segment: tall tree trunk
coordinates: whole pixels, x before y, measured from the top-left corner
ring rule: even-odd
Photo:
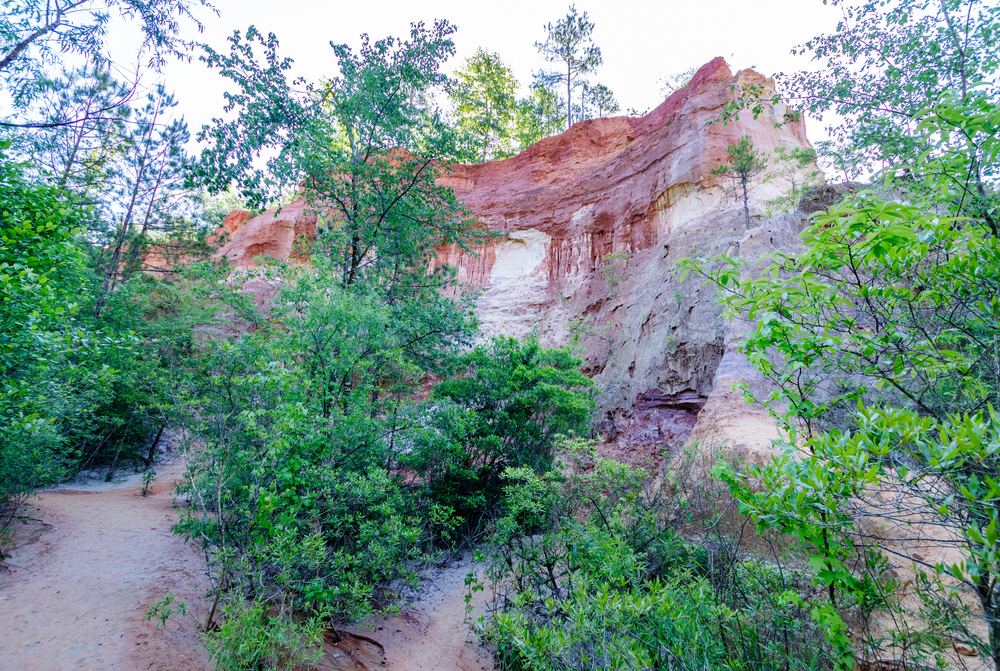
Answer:
[[[165,166],[161,163],[154,185],[153,191],[147,204],[147,208],[142,227],[130,251],[129,258],[123,270],[123,278],[127,279],[135,269],[135,266],[141,247],[149,226],[151,218],[151,212],[157,196],[157,192],[161,184],[162,176]]]
[[[72,149],[65,165],[61,176],[57,184],[59,189],[65,189],[82,142],[84,130],[75,124],[74,129],[74,141]],[[87,113],[89,114],[89,104]]]
[[[151,141],[160,109],[158,100],[153,116],[149,123],[147,132],[142,140],[144,144],[142,157],[139,162],[129,204],[116,240],[116,245],[107,269],[102,289],[95,306],[95,318],[99,318],[104,305],[107,293],[112,287],[116,277],[124,243],[131,222],[148,161]]]
[[[567,79],[566,77],[567,85],[567,130],[571,127],[572,123],[571,87],[572,83],[572,71],[571,66],[567,61]]]
[[[140,182],[137,179],[127,211],[117,236],[115,247],[108,265],[101,291],[95,306],[95,318],[99,318],[105,303],[106,295],[111,288],[117,275],[117,267],[120,260],[126,236],[129,229]]]
[[[748,204],[748,179],[742,176],[741,181],[743,194],[744,214],[745,214],[746,230],[750,231],[750,218]]]

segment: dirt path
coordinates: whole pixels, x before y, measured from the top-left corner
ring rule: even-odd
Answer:
[[[13,551],[13,557],[5,563],[11,571],[0,569],[0,671],[120,670],[125,671],[201,671],[211,668],[207,654],[199,644],[193,616],[204,620],[208,605],[202,595],[208,590],[203,557],[169,530],[178,517],[172,506],[173,482],[182,476],[182,464],[177,461],[157,466],[158,480],[146,498],[141,497],[139,475],[116,485],[65,486],[44,492],[29,502],[28,515],[43,522],[25,525],[35,529],[26,536],[38,539]],[[175,615],[160,629],[142,619],[152,603],[160,601],[168,589],[186,602],[190,616]]]
[[[27,506],[28,523],[18,526],[19,545],[0,571],[0,671],[208,671],[212,666],[197,633],[195,620],[204,621],[209,606],[203,556],[169,530],[178,517],[173,505],[173,483],[182,477],[182,461],[157,465],[158,480],[146,498],[140,497],[141,484],[138,474],[116,484],[71,484],[43,492]],[[442,568],[433,568],[423,576],[419,597],[397,617],[372,619],[368,625],[351,629],[362,637],[378,643],[360,665],[361,655],[347,646],[325,646],[330,656],[316,668],[324,670],[373,669],[392,671],[487,671],[493,668],[491,656],[480,648],[466,621],[464,579],[472,566],[469,558]],[[143,619],[151,604],[160,601],[168,590],[187,603],[188,615],[173,615],[162,629]],[[473,595],[473,619],[481,613],[487,600],[485,591]]]
[[[371,638],[381,644],[385,651],[385,662],[387,671],[488,671],[494,669],[492,656],[481,647],[466,622],[465,577],[473,566],[467,557],[461,561],[443,568],[433,568],[423,576],[420,597],[399,616],[383,619],[375,618],[370,621],[371,628],[353,628],[354,632]],[[468,621],[475,621],[483,611],[487,602],[488,589],[474,594],[471,603],[473,609]]]

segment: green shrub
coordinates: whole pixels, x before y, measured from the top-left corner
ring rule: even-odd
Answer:
[[[336,269],[319,256],[308,273],[276,263],[261,269],[281,284],[270,319],[256,319],[256,329],[234,341],[206,342],[186,391],[192,408],[190,428],[205,443],[192,458],[192,477],[184,489],[194,504],[177,530],[202,542],[212,558],[217,590],[238,589],[248,597],[269,605],[280,599],[295,613],[323,612],[335,622],[351,621],[396,604],[401,589],[416,582],[415,569],[449,539],[455,526],[451,509],[417,494],[401,475],[397,460],[411,430],[410,412],[419,382],[451,355],[454,345],[463,341],[468,319],[458,304],[439,298],[420,301],[428,310],[418,311],[410,301],[386,302],[378,287],[356,283],[349,289],[338,286]]]
[[[593,383],[579,371],[581,362],[566,349],[545,349],[534,339],[520,342],[512,338],[499,337],[463,356],[458,362],[459,374],[436,385],[426,406],[421,408],[414,448],[400,460],[404,468],[412,469],[420,476],[425,491],[435,502],[454,510],[474,532],[484,519],[494,518],[503,494],[502,475],[505,469],[526,467],[541,473],[552,468],[554,447],[559,436],[586,432],[594,411]]]
[[[684,540],[673,531],[643,485],[645,474],[626,465],[593,457],[593,447],[582,441],[565,441],[562,475],[552,472],[540,475],[525,468],[507,470],[506,515],[496,523],[489,572],[497,591],[498,610],[480,621],[480,633],[496,646],[500,668],[539,671],[571,669],[812,669],[829,667],[828,649],[795,600],[793,587],[781,570],[737,552],[722,552]]]
[[[216,671],[257,671],[292,670],[310,667],[322,656],[322,643],[325,626],[319,617],[295,622],[289,615],[271,613],[267,607],[259,603],[236,599],[224,608],[220,626],[206,635],[206,645],[215,664]]]

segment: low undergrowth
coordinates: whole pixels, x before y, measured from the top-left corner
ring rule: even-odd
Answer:
[[[592,445],[582,441],[567,441],[561,471],[540,474],[523,469],[507,470],[507,513],[498,523],[490,546],[488,574],[496,586],[494,609],[478,623],[481,636],[495,646],[498,665],[505,670],[632,669],[764,669],[783,670],[832,668],[830,648],[797,597],[809,585],[802,575],[752,556],[721,534],[706,533],[698,543],[680,536],[677,529],[691,518],[678,512],[677,501],[665,501],[644,483],[645,473],[616,462],[594,458]]]

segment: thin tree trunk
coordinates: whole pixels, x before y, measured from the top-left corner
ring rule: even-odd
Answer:
[[[70,174],[81,144],[84,132],[82,128],[74,127],[74,142],[73,147],[57,186],[60,189],[65,189]],[[89,114],[89,104],[86,112]]]
[[[959,54],[959,70],[963,103],[968,100],[966,68],[966,51],[955,27],[945,2],[941,0],[940,5],[945,18],[948,31],[954,42],[955,47]]]
[[[572,78],[572,73],[571,66],[567,61],[567,131],[572,124],[571,88]]]
[[[108,292],[112,286],[116,277],[123,246],[131,221],[149,156],[149,147],[158,116],[159,110],[159,99],[156,108],[148,127],[148,132],[143,140],[145,144],[133,187],[129,205],[116,241],[116,246],[111,258],[103,285],[95,307],[95,318],[99,318]]]
[[[107,269],[101,292],[95,306],[95,318],[99,318],[104,305],[107,293],[111,288],[117,274],[117,268],[121,255],[127,233],[129,229],[141,178],[137,178],[131,198],[130,203],[116,239],[116,244]],[[142,165],[140,166],[139,176],[143,171]]]
[[[111,482],[116,471],[117,464],[124,441],[124,436],[120,441],[112,464],[106,476],[105,480],[106,484]]]
[[[143,241],[148,229],[151,217],[151,212],[156,199],[157,192],[161,184],[162,175],[165,166],[161,164],[160,168],[155,181],[153,191],[148,202],[146,214],[139,234],[133,244],[128,261],[127,261],[123,270],[123,278],[127,279],[135,269],[134,267]]]
[[[205,627],[204,627],[206,631],[211,631],[215,614],[223,587],[229,562],[229,558],[228,555],[223,565],[222,571],[219,577],[219,583],[217,587],[213,602],[207,617]]]
[[[165,428],[165,424],[161,424],[151,445],[145,461],[145,468],[149,469],[152,464],[156,449],[157,448]]]
[[[744,209],[746,226],[746,230],[750,231],[750,218],[748,204],[748,188],[747,179],[743,177],[742,181],[743,199]]]

